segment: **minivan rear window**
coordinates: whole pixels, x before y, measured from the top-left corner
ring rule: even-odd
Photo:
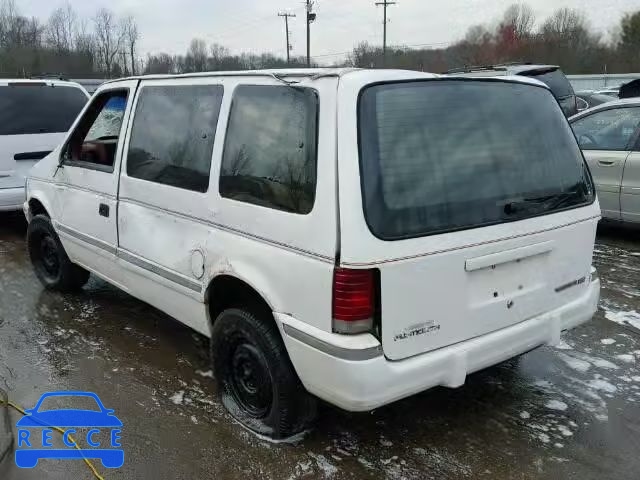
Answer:
[[[591,180],[575,138],[555,99],[545,88],[497,80],[470,79],[466,80],[435,80],[381,84],[366,88],[361,95],[359,106],[360,163],[365,216],[372,233],[382,239],[408,238],[517,220],[592,202],[594,197]]]
[[[535,71],[521,73],[521,75],[534,78],[546,84],[550,89],[556,98],[562,98],[574,95],[573,89],[570,83],[562,71],[556,68],[556,69],[540,71],[541,72]]]
[[[78,88],[60,85],[53,86],[42,83],[17,83],[0,86],[0,135],[16,135],[66,132],[88,100],[87,95]]]

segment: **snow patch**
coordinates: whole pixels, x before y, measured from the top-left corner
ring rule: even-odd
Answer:
[[[588,371],[591,366],[589,362],[572,357],[563,353],[559,353],[558,356],[566,365],[575,370],[584,373]]]
[[[174,404],[179,405],[183,404],[184,400],[184,396],[185,392],[181,390],[171,395],[170,399]]]
[[[565,340],[561,340],[554,348],[561,350],[572,350],[573,348],[573,346],[572,346],[564,341]]]
[[[563,425],[558,425],[557,429],[558,429],[563,436],[568,437],[573,436],[573,432],[567,427]]]
[[[614,393],[617,391],[617,387],[606,381],[601,379],[596,378],[587,382],[588,386],[596,390],[603,391],[609,393]]]
[[[546,407],[550,409],[559,411],[563,411],[567,410],[568,406],[565,402],[558,400],[553,399],[545,403],[545,407]]]
[[[615,311],[610,309],[606,307],[602,307],[605,312],[605,318],[621,325],[629,325],[640,330],[640,315],[637,311],[633,310],[627,311]]]
[[[610,345],[615,343],[616,342],[614,339],[610,338],[604,338],[606,339],[601,339],[600,342],[605,345]]]
[[[312,457],[315,460],[318,467],[323,473],[326,478],[330,478],[334,476],[338,472],[338,468],[334,465],[329,462],[327,458],[320,454],[315,454],[311,452],[308,452],[308,455]]]
[[[521,411],[519,415],[521,419],[530,419],[531,416],[530,413],[526,411]]]
[[[618,354],[620,355],[616,355],[616,358],[626,363],[634,363],[635,361],[635,359],[633,355],[629,354]]]

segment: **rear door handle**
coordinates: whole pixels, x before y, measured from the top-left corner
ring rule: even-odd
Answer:
[[[598,164],[606,167],[615,165],[617,162],[613,160],[598,160]]]
[[[105,217],[109,217],[109,206],[105,204],[101,203],[99,205],[99,215]]]

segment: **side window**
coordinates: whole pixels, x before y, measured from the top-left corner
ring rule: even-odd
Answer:
[[[315,198],[316,176],[318,99],[316,92],[312,89],[281,86],[238,86],[232,103],[222,163],[219,187],[221,196],[253,204],[305,215],[311,211]]]
[[[94,99],[72,134],[64,152],[64,162],[78,166],[98,169],[112,172],[125,109],[127,101],[128,90],[119,90],[102,93]]]
[[[623,151],[629,149],[629,143],[640,125],[640,108],[619,108],[598,112],[575,121],[572,125],[581,148],[585,150],[604,150]]]
[[[208,188],[213,146],[223,93],[223,87],[219,85],[187,85],[183,86],[147,86],[141,90],[134,118],[127,160],[127,175],[131,177],[198,192],[206,192]]]

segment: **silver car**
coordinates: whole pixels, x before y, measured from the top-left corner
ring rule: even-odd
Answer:
[[[592,173],[602,212],[604,218],[617,221],[630,222],[640,222],[640,97],[609,102],[584,111],[570,118],[570,122]]]

